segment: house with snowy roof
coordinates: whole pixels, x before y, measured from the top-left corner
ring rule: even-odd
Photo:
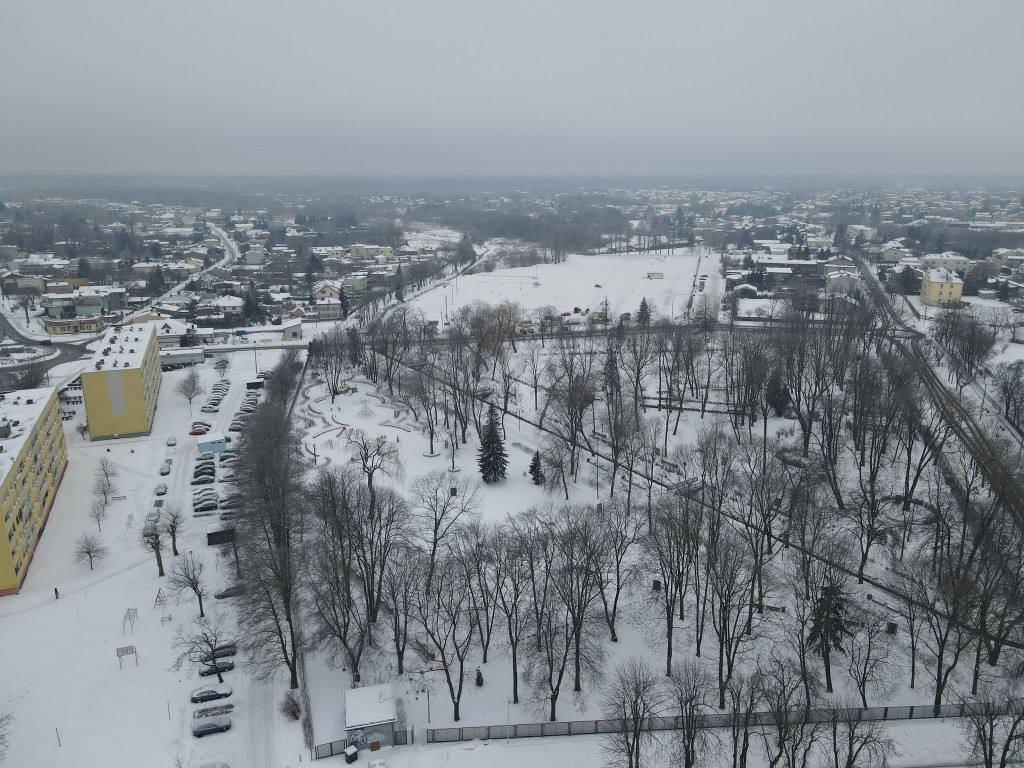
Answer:
[[[938,306],[956,303],[962,299],[963,281],[955,273],[943,268],[932,268],[924,271],[920,296],[923,303],[929,306]]]

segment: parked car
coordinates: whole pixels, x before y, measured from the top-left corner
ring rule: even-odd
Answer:
[[[217,511],[219,507],[217,499],[207,499],[205,500],[201,500],[197,502],[193,502],[193,514],[202,513],[212,513]]]
[[[166,441],[166,445],[171,447],[176,446],[176,437],[172,435],[168,437]]]
[[[237,653],[237,647],[235,642],[226,642],[216,645],[212,654],[208,654],[203,658],[203,662],[208,664],[217,659],[228,657],[234,657]]]
[[[155,486],[155,495],[160,496],[166,495],[168,488],[167,483],[160,483]]]
[[[199,670],[199,676],[209,676],[235,669],[233,661],[218,661],[214,664],[211,664],[204,667]]]
[[[189,434],[198,436],[199,435],[204,435],[208,433],[208,428],[204,427],[194,427],[190,430]]]
[[[214,453],[209,451],[201,453],[197,455],[196,460],[199,461],[209,460],[213,460],[215,457]]]
[[[190,482],[190,484],[195,486],[200,485],[207,485],[215,483],[215,477],[212,475],[200,475],[202,476],[194,477]]]
[[[171,470],[171,463],[166,462],[160,466],[159,475],[165,476],[170,474]]]
[[[195,719],[192,728],[192,733],[197,738],[215,733],[229,731],[232,724],[230,718],[222,716]]]
[[[192,703],[200,703],[217,700],[230,697],[232,694],[232,689],[225,684],[213,684],[200,687],[192,691],[190,699]]]
[[[217,591],[213,594],[216,599],[224,599],[230,597],[237,596],[245,593],[245,589],[244,585],[238,584],[234,584]]]

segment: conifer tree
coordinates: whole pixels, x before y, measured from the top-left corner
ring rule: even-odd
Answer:
[[[812,610],[810,631],[808,635],[808,644],[823,657],[826,676],[826,689],[830,694],[833,690],[831,672],[831,651],[842,651],[842,642],[851,632],[846,619],[847,610],[846,597],[842,584],[830,581],[822,587],[821,593]]]
[[[539,449],[534,454],[529,467],[529,473],[535,485],[544,485],[545,479]]]
[[[498,412],[495,404],[489,404],[487,420],[481,435],[481,442],[478,457],[478,464],[485,484],[505,479],[508,460],[500,433]]]
[[[649,327],[651,320],[651,312],[645,296],[643,297],[637,313],[637,325],[641,327]]]
[[[404,276],[401,267],[398,267],[394,276],[394,296],[396,301],[400,303],[404,301]]]

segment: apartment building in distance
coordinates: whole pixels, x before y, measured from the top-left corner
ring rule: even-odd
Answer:
[[[0,596],[17,593],[23,583],[35,548],[45,524],[67,464],[67,451],[57,392],[55,387],[11,392],[0,395],[0,510],[8,542],[8,546],[0,546]]]
[[[103,336],[103,344],[94,355],[81,380],[90,436],[93,440],[145,435],[151,432],[162,375],[156,326],[152,321],[144,324],[129,324],[112,328]]]

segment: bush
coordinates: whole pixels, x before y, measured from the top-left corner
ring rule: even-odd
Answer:
[[[289,719],[297,721],[301,716],[302,711],[298,696],[296,692],[290,690],[285,694],[284,698],[279,706],[280,713]]]

